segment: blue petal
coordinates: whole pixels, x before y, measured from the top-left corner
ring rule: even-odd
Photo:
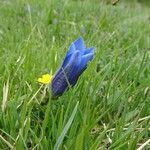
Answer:
[[[72,43],[69,48],[66,55],[63,63],[62,66],[64,68],[70,59],[72,57],[70,55],[74,53],[74,52],[78,50],[79,50],[82,54],[85,48],[84,42],[82,38],[83,37],[80,37]]]
[[[75,52],[76,50],[83,51],[85,48],[84,42],[82,37],[80,37],[74,41],[70,46],[67,52],[66,57]]]
[[[58,96],[62,95],[65,90],[67,86],[67,83],[65,79],[65,76],[64,76],[62,68],[60,68],[57,72],[57,73],[52,80],[51,88],[52,92],[52,95],[57,97]]]
[[[72,56],[73,55],[75,55],[73,54],[77,52],[81,54],[81,52],[77,50],[74,52],[74,53],[66,56],[63,62],[62,66],[64,69],[70,60]]]
[[[76,59],[73,59],[76,61],[72,62],[71,63],[71,69],[69,73],[67,74],[70,84],[73,85],[76,83],[78,78],[80,74],[79,75],[80,66],[82,62],[80,61],[82,61],[81,56],[82,56],[80,52],[78,51],[76,51],[77,55]]]
[[[67,52],[66,57],[75,52],[76,48],[75,49],[74,41],[70,46]]]
[[[85,55],[90,53],[94,53],[94,47],[90,47],[90,48],[85,49],[84,54]]]
[[[75,41],[74,42],[74,43],[76,50],[83,51],[85,48],[84,42],[82,37],[80,37]]]
[[[64,62],[63,60],[62,68],[65,68],[69,61],[72,55],[69,55],[65,57]]]
[[[69,75],[69,80],[71,84],[71,85],[75,85],[79,77],[83,72],[86,68],[87,67],[87,63],[93,59],[93,53],[91,53],[83,56],[80,54],[78,58],[78,62],[73,66],[71,67],[73,68]]]
[[[79,74],[80,74],[86,69],[87,65],[88,62],[92,60],[94,56],[93,53],[90,53],[86,55],[83,55],[81,59],[82,61],[82,63],[80,65]]]
[[[83,55],[82,58],[82,62],[85,62],[86,63],[92,60],[94,56],[94,54],[92,53],[88,53],[90,54]]]
[[[65,68],[63,68],[61,67],[54,76],[54,79],[53,77],[51,86],[52,90],[52,95],[54,96],[58,96],[62,95],[64,91],[68,88],[68,87],[70,83],[70,85],[72,85],[76,83],[76,78],[72,78],[73,76],[77,77],[76,73],[75,75],[75,71],[78,67],[78,63],[79,65],[81,60],[81,55],[79,51],[76,51],[71,57],[69,62],[68,63]],[[68,83],[69,81],[69,84]]]

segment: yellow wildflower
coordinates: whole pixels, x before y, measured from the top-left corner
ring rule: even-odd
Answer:
[[[52,75],[48,74],[44,74],[44,76],[43,74],[41,78],[38,78],[38,82],[39,82],[43,84],[49,84],[50,83],[52,79]]]

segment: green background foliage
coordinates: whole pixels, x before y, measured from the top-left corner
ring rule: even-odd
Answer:
[[[135,1],[129,2],[122,1],[118,2],[116,6],[112,6],[111,1],[89,0],[27,0],[0,0],[0,7],[0,98],[0,149],[63,149],[67,150],[74,149],[78,150],[87,149],[91,150],[98,149],[108,149],[133,150],[139,147],[149,139],[150,101],[150,30],[149,26],[150,22],[150,11],[148,5],[144,5]],[[79,79],[75,87],[71,88],[56,100],[52,100],[45,86],[42,86],[37,83],[37,78],[43,74],[48,73],[54,74],[57,69],[62,62],[68,47],[78,36],[82,36],[87,46],[92,46],[96,47],[94,60],[88,64],[88,68]]]

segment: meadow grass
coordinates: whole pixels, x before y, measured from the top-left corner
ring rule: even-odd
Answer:
[[[148,6],[135,2],[119,2],[116,6],[112,6],[110,2],[107,3],[101,0],[38,0],[27,1],[23,0],[0,0],[0,98],[0,149],[14,149],[18,150],[27,149],[55,150],[59,149],[70,150],[95,150],[99,149],[132,150],[143,147],[146,149],[150,148],[149,142],[150,132],[150,34],[150,11]],[[54,74],[56,70],[62,62],[69,45],[79,36],[83,37],[87,46],[92,46],[96,47],[94,60],[88,64],[88,67],[82,75],[75,86],[66,92],[56,100],[51,99],[46,87],[37,83],[37,78],[46,73],[50,73]]]

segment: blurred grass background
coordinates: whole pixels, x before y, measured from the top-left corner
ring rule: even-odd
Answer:
[[[150,41],[150,12],[148,0],[119,1],[114,7],[112,1],[94,0],[43,0],[39,1],[35,0],[0,0],[0,98],[0,149],[63,149],[67,150],[74,149],[78,150],[87,149],[93,150],[104,149],[134,150],[142,146],[149,140],[150,134]],[[66,52],[69,46],[78,36],[82,36],[87,46],[94,46],[96,49],[95,54],[95,58],[89,65],[87,69],[80,78],[76,86],[65,93],[57,100],[53,100],[49,99],[47,103],[45,102],[49,96],[45,94],[45,87],[41,87],[37,82],[37,78],[45,73],[54,73],[62,62]],[[145,149],[149,149],[150,145],[146,143]]]

